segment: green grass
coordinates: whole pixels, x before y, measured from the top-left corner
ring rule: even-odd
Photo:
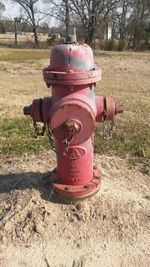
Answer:
[[[148,125],[145,125],[141,122],[134,120],[136,119],[131,120],[131,119],[124,122],[123,120],[119,120],[115,131],[112,138],[108,141],[104,140],[103,135],[103,124],[98,124],[96,127],[95,142],[94,147],[96,153],[102,154],[117,155],[123,157],[130,155],[130,165],[134,166],[141,163],[145,163],[145,173],[148,173],[147,169],[150,162],[150,134]],[[47,149],[51,149],[52,148],[50,144],[46,133],[44,137],[35,138],[35,134],[34,129],[32,125],[32,119],[25,117],[25,118],[15,119],[6,119],[1,123],[0,132],[0,145],[1,149],[0,152],[2,157],[9,156],[20,156],[25,153],[29,154],[38,153]]]
[[[113,136],[110,140],[106,141],[104,141],[102,131],[103,133],[103,126],[102,124],[97,126],[96,128],[95,143],[95,152],[100,153],[110,153],[112,150],[114,154],[115,153],[116,153],[121,156],[121,155],[125,155],[129,154],[133,156],[143,157],[148,158],[150,158],[150,135],[149,126],[145,124],[141,121],[136,121],[136,119],[131,119],[131,118],[126,121],[122,120],[119,120],[114,131]]]
[[[124,119],[119,117],[115,130],[111,139],[107,141],[103,139],[103,125],[101,124],[96,126],[95,143],[95,152],[101,154],[116,155],[122,157],[126,157],[130,160],[128,160],[129,167],[137,167],[145,174],[150,175],[150,132],[149,125],[144,120],[136,118],[137,117],[131,118],[132,117]]]
[[[0,61],[19,62],[24,62],[30,60],[28,61],[36,60],[47,59],[49,58],[50,50],[51,49],[18,49],[0,48]]]
[[[2,124],[1,123],[0,134],[1,138],[0,139],[0,144],[1,150],[0,148],[0,153],[2,156],[15,156],[15,155],[19,156],[24,154],[25,153],[31,154],[32,153],[39,153],[39,152],[50,148],[50,145],[46,136],[40,138],[36,138],[35,135],[34,130],[32,126],[32,120],[29,118],[22,118],[18,119],[14,119],[8,120],[9,119],[4,120]]]

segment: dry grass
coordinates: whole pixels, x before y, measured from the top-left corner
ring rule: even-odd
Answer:
[[[116,129],[116,134],[114,135],[114,139],[107,144],[106,145],[105,150],[111,146],[115,150],[121,139],[122,145],[119,149],[121,153],[131,152],[131,154],[139,155],[143,153],[145,156],[150,157],[150,130],[149,132],[150,124],[150,116],[148,115],[150,112],[150,78],[149,74],[150,66],[150,54],[146,53],[112,53],[108,52],[99,55],[96,59],[97,63],[102,66],[103,74],[103,79],[102,84],[97,87],[96,92],[105,95],[110,95],[114,96],[117,102],[124,104],[125,110],[124,114],[118,116],[118,123]],[[100,153],[99,149],[96,150]]]
[[[17,49],[5,48],[1,48],[0,51],[0,62],[5,62],[10,63],[8,62],[18,63],[22,63],[27,61],[32,63],[32,61],[44,59],[47,59],[49,56],[49,49]]]
[[[34,37],[33,33],[25,33],[21,35],[19,33],[18,36],[18,45],[26,44],[26,45],[31,42],[34,42]],[[10,34],[9,33],[5,34],[0,34],[0,44],[3,45],[3,44],[6,45],[14,45],[15,38],[14,34]],[[38,37],[40,42],[46,42],[48,36],[47,34],[43,35],[45,34],[39,34]]]
[[[106,96],[110,95],[114,96],[118,103],[124,104],[125,108],[124,114],[118,116],[117,125],[113,139],[107,142],[103,142],[101,125],[97,127],[97,131],[95,147],[96,152],[101,153],[116,153],[123,156],[128,155],[135,156],[130,162],[134,163],[140,160],[145,162],[145,172],[149,171],[150,147],[150,133],[149,129],[150,125],[150,77],[149,73],[150,67],[150,53],[126,53],[104,52],[95,51],[95,59],[97,64],[102,67],[103,77],[102,82],[97,86],[96,93]],[[22,112],[23,106],[30,104],[32,99],[49,95],[49,93],[43,81],[42,74],[42,68],[49,64],[49,50],[23,50],[4,49],[0,48],[0,92],[1,90],[0,102],[1,132],[2,136],[0,140],[2,149],[2,153],[10,154],[15,154],[17,145],[19,142],[19,153],[30,152],[36,152],[36,150],[30,149],[30,143],[32,136],[31,120],[28,128],[27,126],[28,121],[24,117]],[[39,147],[38,141],[34,141],[32,145]],[[46,139],[43,144],[46,148]],[[20,121],[23,122],[21,127]],[[22,130],[25,134],[21,134]],[[29,134],[31,137],[29,141]]]

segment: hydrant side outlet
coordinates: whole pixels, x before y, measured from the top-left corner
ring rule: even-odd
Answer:
[[[94,65],[93,53],[90,47],[85,44],[64,44],[62,45],[57,45],[52,49],[50,61],[50,66],[43,70],[43,77],[47,87],[51,86],[52,92],[52,96],[47,98],[34,100],[32,105],[24,108],[24,114],[32,116],[34,123],[40,122],[44,122],[47,126],[54,138],[56,156],[57,158],[57,165],[56,172],[57,178],[53,185],[56,193],[63,197],[71,200],[74,199],[78,199],[90,196],[94,194],[99,190],[101,182],[101,171],[93,167],[93,151],[94,127],[96,122],[102,122],[106,120],[112,120],[117,113],[123,112],[123,105],[117,105],[112,97],[95,96],[94,92],[97,82],[101,80],[101,70]]]

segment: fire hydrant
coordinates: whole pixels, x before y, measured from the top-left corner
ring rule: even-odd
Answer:
[[[99,190],[101,182],[101,171],[93,166],[93,150],[94,128],[96,122],[103,122],[106,120],[112,120],[117,113],[123,113],[123,105],[117,105],[112,97],[95,96],[94,90],[98,81],[101,80],[101,70],[96,67],[94,63],[92,48],[85,44],[62,44],[54,46],[51,52],[50,62],[50,66],[43,70],[43,76],[48,88],[51,86],[52,92],[52,96],[41,99],[34,99],[32,105],[24,107],[24,114],[32,116],[35,126],[37,122],[44,122],[53,136],[54,137],[55,149],[57,160],[56,174],[57,178],[53,183],[54,189],[57,194],[64,198],[71,199],[77,199],[91,196]]]

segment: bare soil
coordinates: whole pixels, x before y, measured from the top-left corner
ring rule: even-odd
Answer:
[[[0,249],[0,266],[3,267],[37,266],[41,267],[50,266],[79,267],[83,266],[87,267],[120,266],[142,266],[146,267],[150,266],[150,205],[149,176],[141,173],[137,170],[128,168],[127,160],[116,157],[112,157],[95,155],[95,164],[102,170],[103,176],[102,186],[98,194],[91,198],[83,201],[67,204],[59,199],[54,193],[53,189],[50,185],[50,181],[54,175],[52,171],[55,166],[55,156],[53,151],[43,153],[38,156],[25,156],[21,158],[6,158],[1,165],[2,169],[2,174],[0,178],[0,238],[1,242]]]
[[[51,151],[42,152],[38,155],[25,155],[19,158],[15,156],[15,147],[13,156],[2,154],[0,160],[0,267],[7,267],[114,267],[150,267],[150,180],[149,171],[144,170],[142,174],[137,168],[130,169],[129,158],[124,159],[114,156],[105,156],[95,155],[95,163],[102,170],[103,176],[102,186],[98,194],[89,199],[75,203],[67,204],[58,199],[54,193],[50,183],[54,175],[52,171],[55,166],[55,154]],[[129,130],[125,144],[130,148],[131,130],[135,140],[135,147],[150,126],[150,77],[149,73],[150,67],[150,53],[125,53],[97,52],[96,63],[102,67],[103,79],[96,89],[97,94],[114,96],[118,103],[124,104],[125,112],[118,118]],[[23,107],[30,104],[34,98],[39,98],[50,94],[43,81],[41,70],[49,64],[49,60],[39,50],[30,51],[38,58],[41,53],[41,60],[31,60],[26,50],[21,50],[21,58],[15,61],[17,51],[0,48],[0,57],[5,53],[4,60],[0,62],[0,121],[1,125],[5,119],[23,118]],[[145,156],[148,157],[149,143],[150,138],[145,137],[145,145],[141,144],[141,151],[145,151]],[[13,145],[13,136],[7,136],[8,147]],[[4,143],[4,137],[0,135],[0,150]],[[124,135],[120,124],[121,134]]]

